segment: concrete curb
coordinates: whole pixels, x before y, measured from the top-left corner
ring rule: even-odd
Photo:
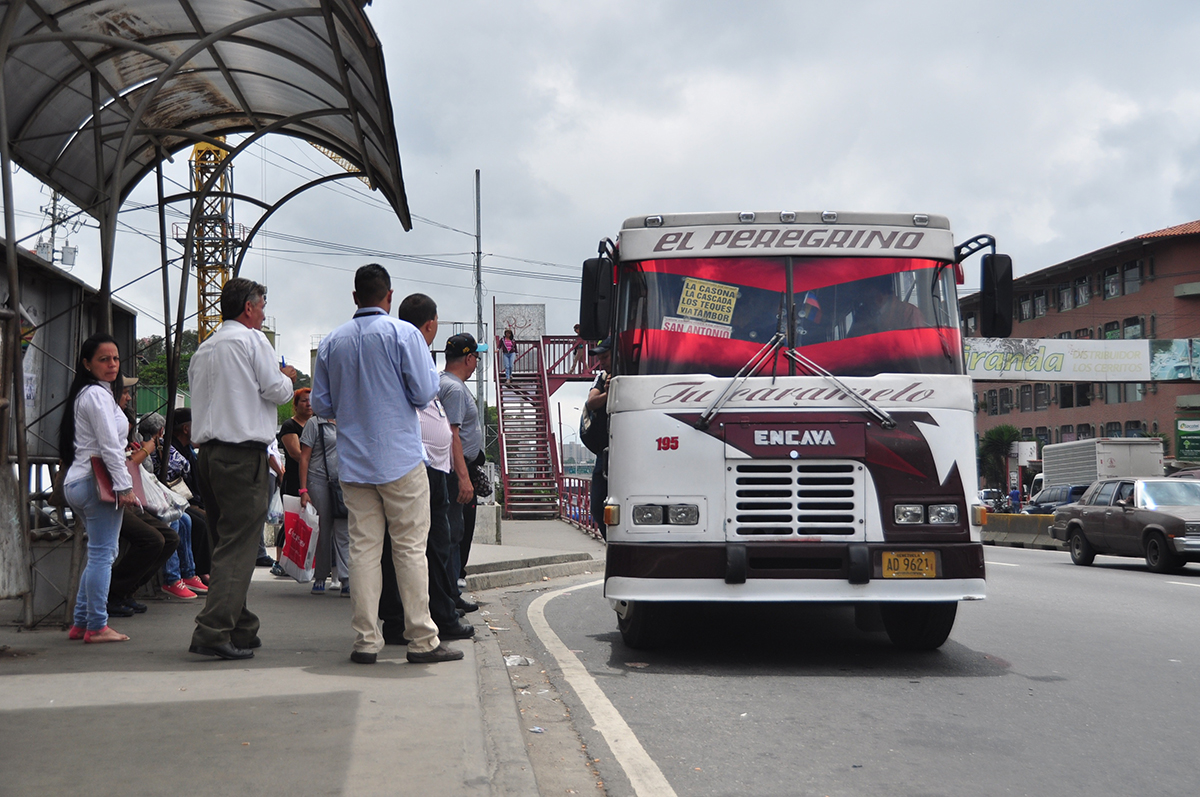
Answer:
[[[604,562],[586,555],[579,560],[500,570],[482,573],[468,574],[466,579],[468,591],[480,591],[502,587],[538,582],[548,578],[576,575],[591,571],[603,570]],[[514,563],[496,563],[500,564],[516,564]]]
[[[492,573],[499,571],[520,569],[578,561],[592,561],[592,555],[581,552],[574,552],[520,557],[515,559],[469,564],[467,568],[468,576],[477,574]]]
[[[481,622],[477,627],[475,644],[478,684],[487,749],[490,788],[493,795],[537,795],[538,789],[520,721],[520,715],[497,634],[489,630],[486,622]]]

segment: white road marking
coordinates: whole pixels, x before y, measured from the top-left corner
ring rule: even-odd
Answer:
[[[986,561],[986,564],[990,566],[999,566],[1020,567],[1019,564],[1003,562],[990,561]]]
[[[550,592],[538,597],[530,605],[528,614],[530,625],[550,654],[556,659],[563,674],[594,720],[596,729],[601,733],[617,761],[625,772],[636,794],[640,797],[675,797],[675,793],[660,770],[642,746],[628,725],[579,660],[551,629],[544,615],[544,607],[552,599],[564,593],[585,587],[592,587],[604,583],[602,579]]]
[[[1173,581],[1169,581],[1166,583],[1177,585],[1195,587],[1200,587],[1200,583],[1182,582]]]

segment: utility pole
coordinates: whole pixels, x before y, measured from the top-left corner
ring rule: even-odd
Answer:
[[[480,169],[475,169],[475,237],[476,247],[474,265],[474,282],[476,309],[476,339],[478,343],[484,343],[483,307],[481,265],[482,258],[481,247],[481,228]],[[477,408],[482,429],[486,429],[483,369],[477,367],[475,375]],[[489,357],[485,362],[491,362],[492,352],[489,344],[488,351]]]
[[[41,211],[49,217],[49,242],[44,242],[39,235],[36,251],[37,255],[48,262],[55,262],[56,251],[60,256],[59,261],[63,267],[69,270],[75,263],[77,248],[70,246],[69,239],[64,241],[64,245],[61,251],[56,250],[56,234],[59,226],[70,226],[69,235],[76,231],[81,223],[73,218],[78,214],[70,212],[69,206],[65,206],[60,211],[60,201],[63,197],[56,191],[52,191],[51,205],[42,207]]]

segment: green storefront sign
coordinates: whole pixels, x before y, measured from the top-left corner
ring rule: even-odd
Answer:
[[[1178,460],[1200,461],[1200,420],[1177,420],[1176,441],[1176,456]]]

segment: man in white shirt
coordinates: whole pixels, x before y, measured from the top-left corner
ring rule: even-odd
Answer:
[[[475,627],[461,621],[455,607],[454,598],[457,592],[449,582],[450,552],[450,530],[448,516],[447,474],[451,471],[452,432],[445,412],[438,400],[434,400],[418,411],[430,493],[430,524],[426,549],[429,578],[429,607],[431,616],[437,626],[440,639],[464,639],[474,636]],[[385,644],[404,644],[403,606],[390,556],[390,546],[386,540],[382,562],[383,590],[380,597],[379,612]],[[414,325],[428,344],[432,344],[438,329],[437,305],[431,298],[419,292],[405,298],[398,308],[397,317]]]
[[[237,277],[227,282],[221,294],[222,325],[199,346],[189,365],[189,380],[192,390],[192,439],[198,446],[198,479],[213,541],[211,576],[205,607],[197,617],[190,652],[227,659],[249,659],[260,644],[258,618],[246,608],[246,599],[268,510],[271,471],[266,453],[277,426],[277,406],[291,399],[296,371],[292,366],[277,366],[274,351],[261,329],[265,317],[266,287],[250,280]]]

